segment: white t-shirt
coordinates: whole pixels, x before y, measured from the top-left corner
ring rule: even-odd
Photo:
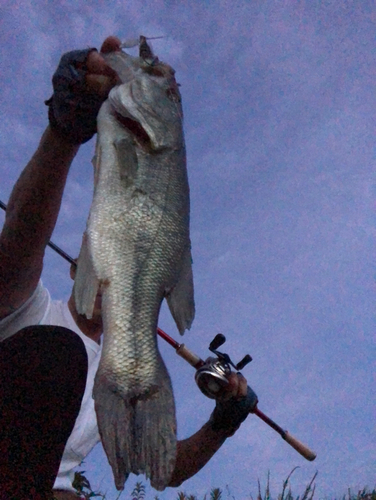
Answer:
[[[24,327],[39,324],[61,326],[68,328],[78,334],[83,341],[87,352],[88,360],[88,373],[85,391],[78,416],[72,433],[67,441],[57,477],[53,489],[64,489],[74,491],[72,484],[74,477],[73,468],[80,464],[87,455],[100,440],[92,395],[95,374],[97,370],[101,354],[101,346],[89,338],[80,331],[72,317],[67,304],[60,301],[52,301],[49,292],[40,281],[34,293],[19,309],[0,321],[0,341],[4,340],[17,332]]]

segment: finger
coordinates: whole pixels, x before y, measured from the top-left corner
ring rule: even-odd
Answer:
[[[88,74],[86,77],[86,82],[87,90],[98,94],[102,96],[106,97],[110,91],[117,83],[113,78],[103,75],[92,74]]]
[[[91,51],[87,59],[86,65],[89,74],[104,75],[114,78],[118,77],[117,76],[116,72],[111,68],[106,63],[103,57],[96,51]]]
[[[238,386],[237,399],[239,399],[246,396],[247,394],[247,388],[248,386],[247,381],[244,376],[240,373],[238,373]]]
[[[238,377],[236,373],[232,372],[228,378],[228,383],[225,388],[224,390],[225,392],[224,396],[226,400],[236,396],[238,392],[239,381]]]
[[[100,52],[103,53],[108,53],[117,51],[121,50],[121,43],[120,39],[114,36],[111,36],[106,38],[102,45]]]

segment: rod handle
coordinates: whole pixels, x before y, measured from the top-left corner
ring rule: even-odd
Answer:
[[[176,349],[176,353],[184,359],[192,366],[196,368],[199,368],[203,363],[203,361],[194,353],[188,349],[185,345],[186,344],[180,344],[178,348]]]
[[[286,430],[282,436],[284,440],[288,443],[299,453],[305,458],[310,461],[312,461],[316,458],[316,454],[305,445],[287,431]]]

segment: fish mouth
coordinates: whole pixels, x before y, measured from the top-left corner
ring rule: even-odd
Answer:
[[[114,115],[117,121],[133,135],[134,135],[139,142],[147,148],[151,148],[151,141],[149,136],[145,130],[140,123],[130,117],[126,117],[122,115],[116,111],[114,111]]]

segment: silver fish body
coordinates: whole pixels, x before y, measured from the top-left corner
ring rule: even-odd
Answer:
[[[169,376],[158,349],[156,335],[158,316],[162,301],[165,296],[180,333],[191,326],[194,315],[193,285],[189,229],[189,195],[180,96],[171,68],[159,61],[154,68],[141,59],[118,52],[106,55],[107,61],[118,73],[123,83],[113,89],[99,112],[95,167],[94,195],[78,262],[74,291],[77,311],[91,318],[98,289],[102,293],[103,343],[102,356],[96,377],[93,394],[101,439],[114,474],[116,487],[122,489],[129,473],[145,473],[156,489],[163,490],[170,480],[176,457],[176,426],[174,400]]]

